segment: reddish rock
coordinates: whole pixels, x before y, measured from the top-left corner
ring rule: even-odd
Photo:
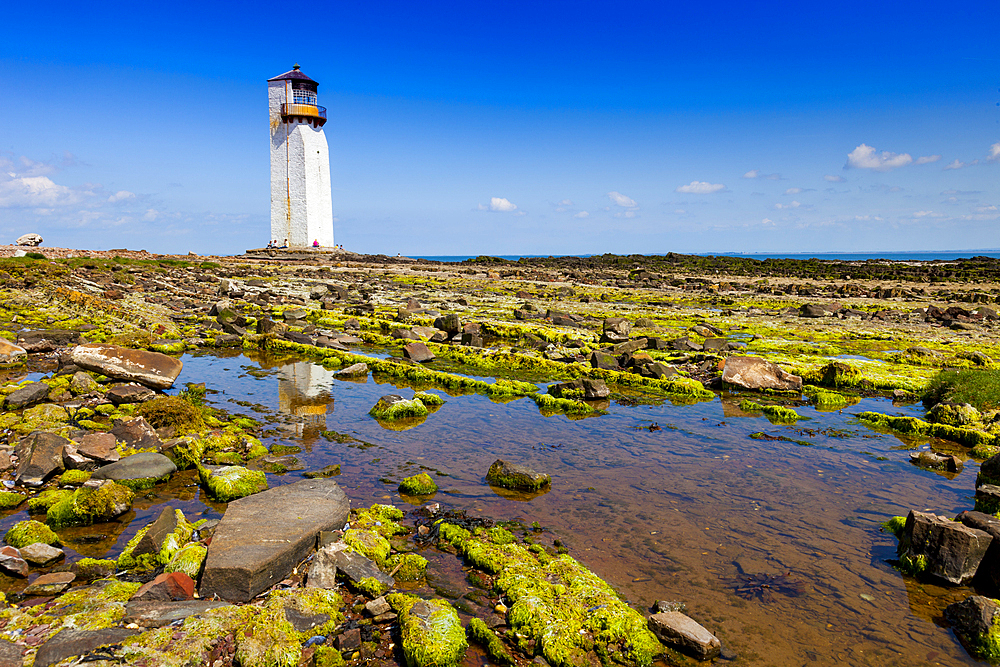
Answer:
[[[153,580],[143,585],[131,599],[138,600],[151,601],[155,600],[164,601],[177,601],[193,599],[194,589],[194,581],[187,575],[180,572],[162,573]]]
[[[124,348],[115,345],[95,343],[77,346],[73,351],[72,361],[81,368],[102,374],[113,378],[136,382],[155,389],[166,389],[172,386],[182,369],[183,364],[180,360],[161,353]]]
[[[435,357],[423,342],[412,342],[403,347],[403,353],[406,358],[419,362],[425,362],[433,360]]]
[[[84,436],[80,439],[76,449],[78,453],[88,458],[101,463],[112,463],[120,459],[120,455],[116,450],[116,439],[114,435],[110,433],[91,433]]]

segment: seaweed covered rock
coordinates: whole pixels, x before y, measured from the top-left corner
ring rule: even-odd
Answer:
[[[183,573],[193,579],[197,579],[202,570],[207,553],[207,548],[201,544],[193,543],[185,546],[179,549],[165,566],[164,571],[168,573],[175,572]]]
[[[468,637],[482,646],[490,657],[496,664],[503,665],[510,665],[515,664],[515,660],[511,655],[504,644],[486,624],[481,618],[472,618],[469,622],[467,629]]]
[[[939,403],[931,407],[927,414],[927,421],[952,426],[968,426],[978,424],[982,419],[981,413],[974,407],[967,403],[958,405],[958,404]]]
[[[399,484],[398,489],[400,493],[408,495],[429,495],[434,493],[439,489],[428,473],[420,473],[420,474],[412,476],[406,478]]]
[[[953,584],[962,584],[972,579],[984,557],[993,537],[988,533],[930,513],[911,511],[907,517],[898,548],[901,564],[913,573],[933,576]]]
[[[60,542],[58,536],[47,526],[40,522],[32,520],[26,520],[17,523],[5,534],[4,539],[8,544],[16,548],[22,548],[30,544],[39,542],[51,545],[58,545]]]
[[[960,637],[973,655],[992,664],[1000,663],[1000,610],[1000,601],[982,596],[973,595],[960,602],[949,605],[945,610],[945,617],[953,626],[956,634]]]
[[[266,490],[268,486],[264,472],[251,470],[241,466],[199,466],[199,478],[202,485],[211,497],[220,502],[226,502],[251,495]]]
[[[164,508],[155,520],[141,529],[127,544],[118,559],[118,565],[123,569],[150,569],[170,563],[178,551],[186,544],[193,534],[194,525],[187,521],[182,511],[168,506]]]
[[[130,510],[134,496],[133,492],[128,488],[109,480],[90,480],[71,494],[64,497],[50,507],[46,514],[46,523],[54,527],[77,526],[85,526],[108,521]]]
[[[409,418],[422,417],[428,415],[428,410],[424,403],[416,399],[407,400],[397,395],[389,395],[381,397],[368,413],[380,421],[392,421]]]
[[[533,491],[550,485],[552,479],[548,474],[538,473],[525,466],[510,463],[498,458],[491,466],[486,476],[486,481],[495,486],[512,489]]]
[[[457,665],[464,655],[468,645],[465,632],[454,608],[445,600],[426,600],[399,593],[386,596],[387,601],[399,617],[403,651],[408,667],[448,667]]]

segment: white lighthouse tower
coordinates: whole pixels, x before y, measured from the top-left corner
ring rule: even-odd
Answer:
[[[282,245],[286,239],[290,247],[312,247],[317,240],[322,247],[334,246],[333,219],[328,144],[322,128],[326,121],[326,108],[317,105],[318,83],[302,73],[297,63],[292,70],[268,80],[268,89],[271,143],[271,239]]]

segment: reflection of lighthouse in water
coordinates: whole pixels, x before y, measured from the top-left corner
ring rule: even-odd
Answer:
[[[296,434],[301,437],[309,430],[317,431],[326,429],[326,414],[333,409],[334,399],[329,393],[328,389],[332,384],[335,372],[327,370],[320,366],[309,362],[298,362],[282,365],[278,372],[279,411],[300,418],[296,424]]]

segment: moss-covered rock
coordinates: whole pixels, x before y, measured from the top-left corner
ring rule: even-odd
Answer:
[[[266,490],[268,486],[265,474],[260,471],[255,471],[239,466],[225,466],[212,469],[199,465],[199,478],[202,485],[211,497],[220,502],[227,502]]]
[[[398,488],[399,492],[408,495],[428,495],[436,493],[438,487],[428,473],[421,473],[406,478],[399,484]]]
[[[59,477],[59,486],[77,486],[81,485],[90,479],[92,473],[88,471],[70,469],[72,470],[67,470]]]
[[[51,506],[64,499],[72,495],[73,491],[69,489],[55,488],[47,488],[42,491],[36,496],[28,500],[28,509],[29,513],[46,513]]]
[[[771,423],[793,423],[801,418],[795,410],[782,406],[769,405],[762,406],[761,410]]]
[[[410,553],[403,554],[395,554],[388,558],[385,565],[386,568],[397,581],[417,581],[421,580],[425,577],[428,561],[423,557],[418,554]]]
[[[931,407],[927,414],[927,421],[934,423],[958,427],[975,425],[982,421],[982,415],[977,409],[967,403],[959,405],[953,404],[940,403]]]
[[[410,418],[423,417],[429,413],[424,403],[416,399],[407,400],[397,395],[390,395],[380,398],[368,413],[378,420],[388,422]]]
[[[158,554],[146,553],[148,554],[135,554],[136,548],[149,529],[148,525],[141,529],[128,542],[117,560],[118,568],[124,570],[149,570],[158,566]]]
[[[85,581],[92,581],[96,579],[103,579],[113,576],[117,571],[118,566],[116,560],[104,559],[83,558],[74,564],[74,568],[78,579]]]
[[[181,572],[190,576],[193,580],[197,580],[205,561],[207,554],[207,548],[200,544],[195,543],[186,545],[176,552],[164,568],[164,572]]]
[[[413,399],[418,400],[426,406],[431,407],[435,407],[443,405],[445,401],[441,396],[427,392],[416,392]]]
[[[59,545],[60,541],[57,535],[47,526],[40,522],[32,520],[27,520],[16,523],[5,535],[4,540],[10,545],[19,549],[31,544],[40,542],[51,545]]]
[[[29,498],[21,494],[3,491],[0,491],[0,509],[12,509],[17,507]]]
[[[236,660],[244,667],[297,667],[301,658],[302,645],[311,635],[326,635],[333,631],[344,619],[341,611],[342,599],[335,591],[324,589],[294,589],[272,592],[262,605],[243,607],[251,612],[248,622],[236,631]],[[285,609],[291,609],[300,616],[318,617],[321,622],[306,631],[296,631],[288,617]]]
[[[500,665],[510,665],[515,664],[515,660],[511,655],[504,644],[486,624],[481,618],[472,618],[469,622],[467,629],[468,637],[486,649],[487,653],[494,662]]]
[[[464,630],[454,608],[446,600],[422,600],[413,596],[397,593],[387,596],[387,601],[399,616],[400,629],[403,651],[408,667],[450,667],[458,664],[468,647]]]
[[[85,526],[108,521],[128,511],[134,499],[134,493],[126,487],[111,481],[105,481],[92,486],[89,484],[77,489],[70,495],[61,499],[49,508],[46,515],[46,523],[54,527],[77,526]]]
[[[136,410],[137,414],[144,417],[149,424],[155,428],[168,427],[173,427],[178,435],[200,432],[205,428],[203,409],[195,406],[190,402],[181,397],[173,396],[162,396],[144,403]]]

